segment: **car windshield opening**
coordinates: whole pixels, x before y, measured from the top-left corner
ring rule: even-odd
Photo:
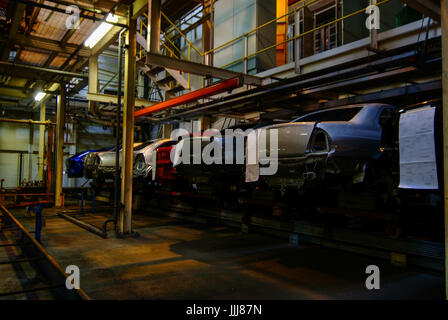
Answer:
[[[150,141],[149,141],[142,143],[136,147],[135,146],[134,151],[136,151],[140,150],[153,143],[154,142],[156,141],[152,140]]]
[[[353,108],[347,108],[334,110],[322,111],[303,116],[296,119],[292,122],[299,122],[332,121],[349,121],[353,119],[359,112],[363,107],[355,107]]]

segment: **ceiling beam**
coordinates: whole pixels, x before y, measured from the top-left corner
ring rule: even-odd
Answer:
[[[9,74],[23,78],[29,78],[39,80],[43,80],[54,79],[55,76],[61,76],[70,78],[74,77],[79,78],[87,78],[87,75],[82,73],[77,73],[46,68],[28,65],[20,64],[13,63],[0,61],[0,72],[4,74]],[[25,76],[29,75],[30,77]]]
[[[117,104],[118,99],[116,95],[105,94],[93,93],[87,93],[86,98],[90,101],[92,101],[104,103],[108,103]],[[155,102],[148,100],[140,99],[136,98],[135,101],[135,106],[138,107],[145,107],[150,106],[155,104]],[[123,96],[122,98],[122,104],[123,102]]]
[[[133,15],[132,15],[131,19],[135,19],[142,15],[147,9],[148,7],[148,0],[135,0],[132,4],[132,11]]]
[[[27,98],[29,97],[29,93],[24,93],[23,90],[17,88],[13,88],[5,86],[6,87],[0,87],[0,96],[3,97],[13,97],[22,99]]]
[[[92,49],[92,55],[98,55],[108,48],[111,44],[115,42],[118,37],[119,33],[122,29],[121,27],[114,26],[105,37],[98,42]],[[123,1],[122,0],[123,4],[132,3],[132,14],[131,19],[136,19],[144,13],[147,9],[148,4],[148,0],[137,0],[133,1],[129,1]],[[122,20],[121,16],[119,22],[123,24],[125,23],[125,20]]]
[[[122,29],[122,28],[114,26],[113,26],[109,32],[93,47],[91,51],[92,55],[99,55],[113,43],[117,40],[119,34]]]
[[[202,64],[190,61],[183,60],[171,58],[160,54],[151,53],[147,53],[146,58],[146,65],[153,65],[185,72],[187,73],[225,80],[230,79],[237,77],[241,77],[244,84],[250,85],[261,86],[263,83],[263,79],[259,77],[245,74],[233,71],[215,67]]]
[[[83,79],[77,83],[67,94],[67,96],[72,96],[76,94],[87,86],[88,82],[88,79]]]
[[[436,21],[441,21],[441,16],[440,1],[435,2],[431,0],[402,0],[402,2],[408,5],[412,8],[420,12],[426,16],[431,18]]]
[[[26,27],[25,34],[30,34],[32,31],[33,26],[40,12],[41,8],[39,7],[35,7],[31,16],[29,23]],[[39,3],[43,3],[45,1],[43,0],[39,0]]]
[[[68,14],[65,10],[56,6],[52,6],[45,4],[40,3],[31,1],[29,0],[15,0],[15,1],[29,5],[40,7],[46,9],[57,12]],[[99,17],[86,14],[82,13],[79,13],[79,16],[90,20],[97,21],[105,21],[106,17],[99,18]],[[126,27],[127,26],[123,24],[119,21],[120,22],[108,22],[113,25],[122,27]]]
[[[103,14],[107,14],[113,7],[117,3],[109,0],[105,1],[99,0],[94,1],[90,0],[82,1],[84,0],[47,0],[47,1],[65,6],[74,5],[78,6],[82,10],[86,11],[86,13]]]
[[[43,67],[47,68],[56,57],[58,55],[56,51],[55,53],[54,50],[48,57],[43,65]]]
[[[60,45],[63,47],[65,47],[67,44],[67,42],[73,35],[78,29],[76,28],[71,28],[73,29],[68,29],[66,33],[64,35],[60,41]],[[84,20],[84,18],[83,17],[80,17],[77,24],[79,27]]]
[[[21,34],[17,34],[13,42],[13,43],[26,48],[33,48],[42,50],[55,52],[67,54],[71,54],[76,51],[78,46],[74,44],[67,44],[63,46],[57,41],[34,36],[29,36]],[[76,53],[80,56],[84,57],[88,57],[91,55],[91,51],[86,48],[82,48]],[[3,42],[7,44],[11,42],[8,38],[4,37],[0,37],[0,42]]]
[[[317,110],[342,106],[346,105],[376,102],[388,103],[392,102],[404,103],[406,104],[417,96],[430,96],[435,97],[441,92],[442,86],[441,80],[436,80],[412,85],[407,85],[395,88],[387,89],[350,97],[309,104],[305,106],[296,106],[294,110],[278,110],[265,113],[261,115],[261,119],[274,119],[278,118],[288,120],[293,117]]]
[[[13,16],[12,21],[6,43],[5,43],[3,52],[1,56],[1,60],[3,61],[7,61],[8,60],[10,51],[14,44],[14,40],[17,34],[24,12],[26,6],[24,4],[20,3],[16,3],[16,5]]]

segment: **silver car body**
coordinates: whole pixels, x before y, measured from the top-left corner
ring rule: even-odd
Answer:
[[[322,110],[307,114],[289,123],[273,125],[260,130],[266,130],[266,140],[260,139],[259,159],[262,159],[263,155],[269,148],[265,141],[269,142],[269,132],[276,129],[278,137],[278,170],[275,175],[262,177],[269,185],[286,186],[302,186],[306,180],[323,178],[326,173],[341,174],[351,178],[355,182],[362,182],[365,172],[366,164],[370,159],[375,160],[382,156],[383,144],[384,126],[387,121],[393,119],[395,107],[385,104],[370,103],[366,104],[352,105]]]
[[[169,145],[176,142],[170,139],[162,139],[158,140],[155,140],[151,143],[140,149],[134,152],[134,169],[133,174],[134,178],[146,178],[150,177],[151,170],[154,166],[153,161],[154,151],[160,147]]]
[[[381,152],[383,128],[380,122],[382,115],[386,112],[393,112],[395,107],[385,104],[373,104],[365,104],[353,105],[323,110],[307,114],[293,121],[293,123],[302,123],[311,119],[317,121],[317,127],[326,131],[331,137],[335,144],[335,151],[334,156],[339,157],[365,159],[376,159],[381,156]],[[344,112],[350,112],[351,110],[354,115],[351,119],[338,121],[332,120],[328,121],[325,119],[332,119],[331,113]]]
[[[115,149],[110,151],[100,152],[91,153],[86,156],[85,163],[85,173],[87,178],[112,178],[115,172],[116,154]],[[119,151],[119,165],[121,169],[122,157],[122,148]],[[134,143],[134,148],[138,147],[142,142]]]
[[[260,160],[264,160],[264,156],[271,153],[270,152],[271,131],[276,130],[278,139],[277,155],[279,160],[288,159],[301,159],[318,154],[328,154],[331,150],[331,148],[327,133],[323,130],[316,128],[316,122],[304,122],[302,123],[288,123],[272,125],[258,130],[263,131],[266,133],[265,139],[260,139],[258,151]],[[322,134],[323,142],[326,144],[318,151],[313,143],[319,134]]]
[[[260,176],[268,185],[275,186],[293,186],[300,187],[304,185],[307,180],[313,180],[322,176],[322,173],[325,169],[328,159],[334,151],[334,147],[331,138],[325,130],[318,128],[316,122],[303,122],[301,123],[287,123],[271,125],[260,129],[260,136],[258,148],[258,157],[260,168],[265,167],[270,165],[267,160],[273,161],[277,161],[277,171],[271,175]],[[277,149],[270,145],[271,140],[271,136],[275,133],[277,137]],[[273,152],[277,152],[277,158],[273,158]]]

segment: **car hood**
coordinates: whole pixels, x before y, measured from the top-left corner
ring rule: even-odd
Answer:
[[[116,153],[114,152],[106,152],[98,154],[101,160],[100,166],[108,167],[115,166],[116,160]],[[140,151],[134,151],[133,153],[133,157],[134,161],[137,154],[142,153],[142,151],[138,150]],[[121,167],[122,161],[122,153],[120,150],[119,155],[119,164]]]
[[[105,166],[109,167],[111,166],[115,166],[116,154],[115,152],[105,152],[97,154],[101,160],[100,165],[101,166]],[[119,163],[121,166],[121,150],[119,154],[120,159]]]

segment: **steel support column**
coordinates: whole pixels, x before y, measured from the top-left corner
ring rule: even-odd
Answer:
[[[98,80],[98,56],[91,56],[89,59],[89,68],[88,89],[88,94],[97,94],[98,92],[99,81]],[[97,102],[95,101],[89,100],[89,111],[92,115],[96,115],[96,108]]]
[[[300,74],[301,70],[300,69],[300,61],[301,43],[302,39],[298,38],[294,41],[294,64],[295,62],[294,69],[295,73]],[[303,8],[296,10],[294,14],[294,23],[295,35],[299,35],[302,32],[300,24],[300,14],[304,12]]]
[[[32,160],[33,153],[34,137],[34,126],[30,124],[29,127],[29,137],[28,156],[28,182],[32,181],[32,169],[33,165]]]
[[[39,146],[38,153],[39,151],[38,158],[38,180],[43,182],[44,178],[44,170],[45,154],[44,156],[45,150],[45,137],[46,127],[44,126],[40,126],[39,131]],[[45,122],[46,118],[46,104],[42,103],[40,107],[40,120],[41,122]]]
[[[377,29],[373,28],[370,31],[370,46],[374,49],[378,49],[378,34]],[[370,5],[376,6],[377,4],[377,0],[370,0]],[[378,21],[375,21],[375,25],[377,22]]]
[[[127,47],[125,58],[124,99],[123,122],[123,144],[122,155],[121,175],[122,179],[121,184],[121,200],[122,206],[119,219],[119,231],[123,236],[132,232],[131,226],[132,218],[132,192],[133,164],[134,125],[135,86],[136,72],[136,20],[130,19],[129,24],[129,28],[126,33]]]
[[[161,0],[148,0],[148,14],[149,18],[148,29],[148,37],[147,41],[148,45],[147,51],[154,53],[159,53],[160,47],[160,43],[161,21]]]
[[[66,101],[65,90],[65,84],[61,83],[60,91],[60,95],[57,96],[57,112],[56,135],[56,175],[55,198],[55,207],[62,207],[62,194],[63,172],[63,148],[64,140],[65,106]]]
[[[446,275],[445,279],[446,299],[448,299],[448,223],[448,59],[444,58],[442,61],[442,83],[443,105],[443,120],[444,162],[444,198],[445,220],[445,271]],[[441,16],[442,38],[442,57],[446,57],[448,54],[448,0],[441,0]]]
[[[203,51],[206,52],[208,51],[213,47],[211,33],[211,19],[209,20],[205,20],[202,25],[202,39]],[[204,11],[205,14],[210,14],[211,8],[211,0],[203,0],[203,5],[204,9],[209,3],[210,5]]]

